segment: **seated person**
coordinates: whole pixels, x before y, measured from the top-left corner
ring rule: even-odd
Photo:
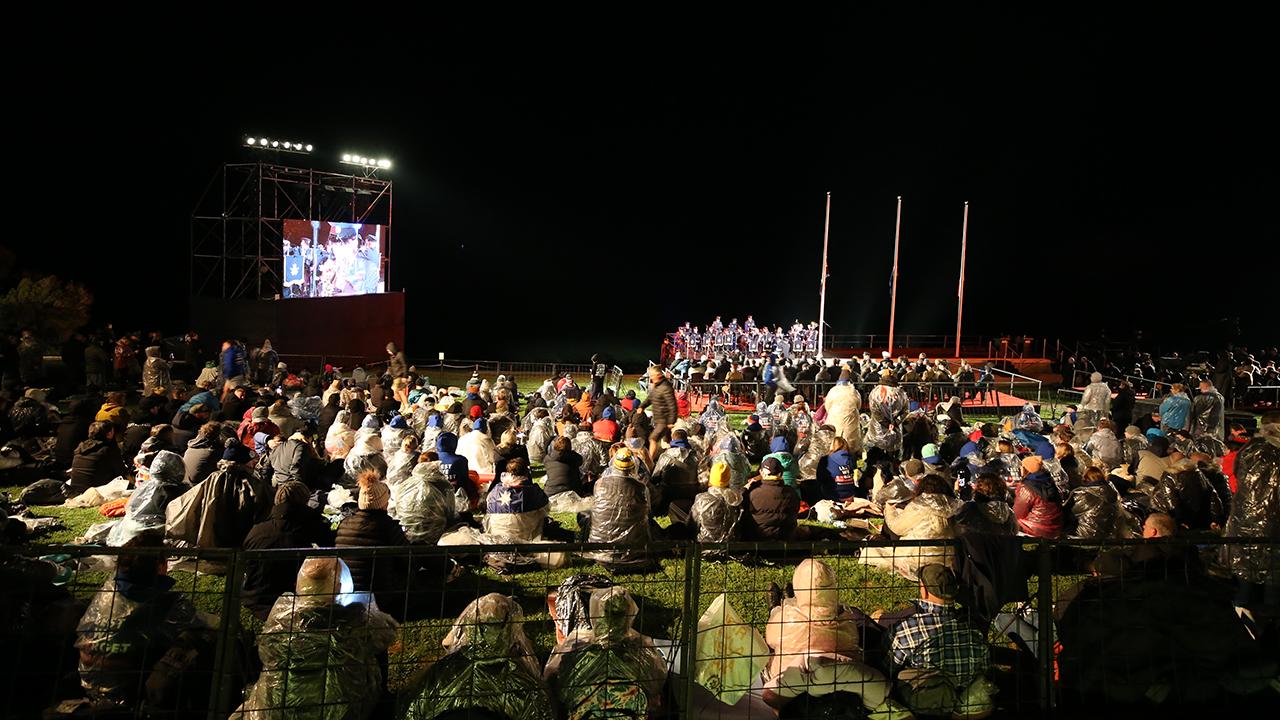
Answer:
[[[540,540],[548,512],[548,497],[541,487],[532,482],[527,463],[517,459],[508,461],[497,481],[491,484],[486,501],[486,514],[483,519],[484,530],[487,534],[503,537],[504,541],[514,544]]]
[[[497,593],[490,593],[472,602],[463,610],[442,642],[446,654],[428,669],[418,688],[408,692],[412,699],[402,717],[406,720],[428,720],[445,715],[455,718],[492,716],[533,720],[553,720],[552,698],[543,680],[532,644],[524,633],[522,611],[514,599]]]
[[[161,549],[164,539],[158,531],[144,531],[124,544],[124,549],[141,551],[118,556],[115,573],[90,600],[77,629],[80,682],[89,703],[98,711],[113,707],[163,715],[203,713],[209,698],[207,680],[211,671],[215,639],[212,620],[200,614],[185,594],[173,591],[174,580],[166,575],[167,566],[163,552],[146,553],[147,549]]]
[[[368,469],[359,476],[358,509],[338,524],[335,547],[378,547],[407,545],[408,541],[399,523],[391,518],[387,510],[391,491],[374,471]],[[394,617],[401,617],[404,612],[409,576],[409,557],[405,554],[354,555],[346,559],[357,591],[372,591],[379,604]]]
[[[956,536],[950,519],[961,507],[960,501],[950,495],[950,489],[941,477],[928,474],[918,481],[914,499],[900,507],[889,505],[885,506],[885,525],[898,537],[904,540],[950,540]],[[912,546],[867,546],[862,553],[863,561],[872,566],[893,571],[913,580],[922,566],[933,563],[950,566],[954,559],[954,548],[951,542],[938,545]]]
[[[805,694],[817,696],[841,692],[858,694],[867,710],[875,709],[884,702],[889,692],[889,683],[882,673],[864,663],[854,611],[840,603],[836,576],[831,568],[819,560],[805,559],[795,568],[791,584],[794,594],[771,609],[765,630],[765,639],[772,652],[764,677],[764,698],[771,706],[780,707],[789,699]]]
[[[974,627],[965,614],[952,604],[959,591],[959,583],[950,568],[930,563],[919,571],[920,597],[916,602],[916,611],[893,626],[890,644],[891,668],[899,696],[913,712],[923,715],[944,715],[956,713],[953,717],[978,718],[990,713],[992,708],[984,675],[988,669],[989,653],[983,628]]]
[[[639,609],[626,589],[620,586],[593,591],[589,603],[590,629],[580,628],[553,651],[543,675],[566,717],[579,718],[615,716],[640,719],[659,717],[667,671],[666,663],[650,639],[632,628]]]
[[[245,720],[265,720],[290,717],[313,717],[328,720],[363,720],[371,716],[381,694],[384,680],[378,657],[396,640],[396,623],[365,596],[351,593],[350,571],[340,558],[325,557],[305,559],[296,575],[296,593],[285,592],[274,604],[256,642],[264,670],[232,717]]]
[[[860,485],[861,473],[857,466],[857,461],[850,451],[847,441],[842,437],[837,436],[831,440],[829,453],[819,459],[816,469],[817,482],[822,498],[831,500],[837,503],[843,503],[854,498],[867,496],[867,490]]]
[[[599,420],[595,421],[592,426],[593,435],[597,441],[610,445],[616,442],[620,439],[620,432],[618,424],[615,420],[615,411],[612,405],[604,407]]]
[[[1094,575],[1106,577],[1130,576],[1137,575],[1155,579],[1170,579],[1202,575],[1204,570],[1197,554],[1193,551],[1192,546],[1162,543],[1152,543],[1104,550],[1093,562],[1090,569]],[[1153,512],[1143,522],[1142,539],[1176,538],[1178,528],[1174,519],[1169,514]]]
[[[1060,496],[1056,483],[1043,466],[1043,460],[1037,455],[1030,455],[1022,461],[1022,480],[1015,493],[1014,511],[1020,532],[1033,537],[1048,539],[1056,539],[1062,534],[1064,520]]]
[[[119,477],[129,477],[130,470],[121,453],[117,440],[118,427],[111,422],[98,420],[90,425],[89,436],[76,447],[69,472],[68,497],[76,497],[90,488],[104,485]]]
[[[596,442],[589,423],[582,423],[571,437],[572,449],[582,457],[582,472],[585,482],[589,482],[600,476],[605,468],[607,458],[599,443]]]
[[[551,450],[545,454],[544,465],[546,472],[545,491],[549,498],[563,493],[574,493],[580,497],[589,496],[590,492],[582,477],[582,456],[573,450],[571,441],[568,437],[560,436],[551,441]]]
[[[166,538],[181,547],[220,548],[240,548],[247,533],[270,509],[273,496],[269,481],[260,480],[254,472],[255,462],[248,448],[235,439],[229,439],[215,471],[171,503],[166,510]]]
[[[661,491],[661,501],[653,509],[655,514],[666,514],[670,504],[677,504],[681,513],[687,513],[695,497],[701,489],[698,476],[699,453],[691,447],[686,431],[678,428],[672,431],[670,446],[660,454],[655,463],[651,481],[654,488]]]
[[[759,462],[769,451],[769,438],[767,430],[760,424],[760,416],[756,414],[749,415],[747,424],[741,434],[742,445],[748,458],[751,462]]]
[[[186,469],[181,456],[169,451],[160,451],[154,456],[147,473],[148,479],[140,483],[129,498],[125,508],[125,516],[110,531],[107,541],[108,546],[122,546],[143,531],[151,530],[163,532],[166,518],[166,509],[169,503],[184,493],[188,488],[183,481]]]
[[[770,442],[770,453],[764,457],[767,459],[772,458],[777,459],[781,466],[781,477],[788,487],[795,487],[799,481],[799,470],[795,459],[790,451],[791,443],[785,435],[779,434],[773,437]]]
[[[588,543],[637,544],[642,545],[650,542],[652,537],[649,521],[650,511],[650,487],[639,474],[636,459],[631,449],[624,447],[616,450],[609,467],[597,482],[592,497],[593,504],[589,516],[579,515],[579,525],[586,523]],[[653,566],[653,558],[642,549],[615,549],[583,554],[613,572],[622,571],[638,572]]]
[[[1217,490],[1200,469],[1194,459],[1177,459],[1170,464],[1151,490],[1151,511],[1169,514],[1180,527],[1190,530],[1216,530],[1225,524],[1224,504]]]
[[[244,548],[254,550],[288,548],[331,547],[334,542],[334,532],[319,511],[308,506],[310,492],[306,485],[296,481],[289,481],[280,485],[275,492],[275,502],[268,519],[254,526],[245,538]],[[290,589],[303,561],[300,556],[281,555],[272,559],[250,558],[245,560],[245,575],[241,602],[260,619],[264,619],[277,598]]]
[[[744,540],[788,540],[795,537],[797,529],[800,498],[796,491],[784,483],[782,463],[775,457],[767,457],[760,465],[759,481],[748,485],[743,502],[742,534]]]
[[[694,528],[697,541],[701,543],[723,543],[738,539],[738,530],[742,514],[743,498],[742,492],[731,487],[731,472],[729,466],[721,461],[711,466],[708,489],[699,494],[694,500],[691,512],[691,523]]]
[[[431,453],[424,453],[407,479],[392,487],[392,497],[389,503],[389,512],[400,524],[409,543],[419,545],[436,545],[449,526],[457,519],[459,510],[456,506],[453,488],[443,473],[440,461],[430,459]]]
[[[527,431],[527,439],[526,443],[531,463],[542,463],[556,435],[554,424],[546,408],[535,408],[532,412],[532,420]]]
[[[972,498],[963,504],[951,520],[958,534],[971,533],[986,534],[1015,535],[1018,531],[1017,521],[1008,500],[1009,493],[1006,483],[1000,475],[993,473],[981,473],[972,485]]]
[[[1064,505],[1064,516],[1070,529],[1068,537],[1075,539],[1109,539],[1117,537],[1117,530],[1120,508],[1117,491],[1101,468],[1094,466],[1086,469],[1083,474],[1081,484],[1070,492]]]
[[[727,465],[729,472],[729,487],[741,490],[745,487],[752,474],[749,460],[744,452],[739,438],[730,432],[722,432],[717,435],[712,449],[713,455],[710,459],[710,464],[723,463]]]

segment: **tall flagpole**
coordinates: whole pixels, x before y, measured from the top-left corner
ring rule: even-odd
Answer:
[[[962,230],[962,247],[958,291],[958,305],[955,356],[960,358],[961,334],[963,309],[965,274],[965,267],[967,251],[967,224],[970,204],[966,201],[964,205],[964,212]]]
[[[897,196],[897,213],[895,229],[895,244],[891,283],[891,312],[888,345],[888,351],[891,357],[893,350],[896,309],[896,294],[898,274],[900,227],[901,223],[902,196]]]
[[[825,322],[825,295],[828,273],[828,263],[827,265],[831,195],[828,190],[826,206],[826,218],[824,226],[824,242],[820,284],[820,303],[817,354],[818,358],[822,359]]]

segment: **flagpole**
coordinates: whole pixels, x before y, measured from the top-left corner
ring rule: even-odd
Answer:
[[[898,275],[899,247],[901,220],[902,196],[897,196],[897,210],[895,230],[895,244],[891,283],[891,312],[888,345],[888,351],[891,357],[893,350],[896,308],[896,294]]]
[[[960,357],[962,319],[963,315],[964,286],[965,278],[965,267],[967,251],[967,224],[970,204],[966,201],[964,205],[964,210],[962,230],[962,246],[958,292],[958,305],[955,356]]]
[[[828,254],[829,227],[831,199],[831,194],[828,190],[826,204],[826,217],[824,227],[824,241],[820,285],[820,305],[817,350],[817,356],[820,360],[823,355],[823,343],[825,323],[825,295],[828,273],[828,266],[827,262]]]

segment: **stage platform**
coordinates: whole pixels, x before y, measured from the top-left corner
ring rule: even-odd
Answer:
[[[964,411],[979,414],[1014,414],[1029,402],[1035,402],[1005,392],[994,391],[986,393],[986,397],[981,400],[974,398],[963,401],[962,406]],[[733,413],[747,413],[754,412],[755,406],[741,401],[731,404],[723,404],[725,411]],[[706,407],[709,397],[704,395],[697,395],[690,398],[690,410],[694,413],[699,413]]]

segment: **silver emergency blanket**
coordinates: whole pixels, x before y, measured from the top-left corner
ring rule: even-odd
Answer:
[[[626,588],[616,586],[593,592],[590,602],[591,629],[569,638],[554,650],[547,665],[544,677],[558,700],[565,717],[571,720],[610,717],[648,718],[658,715],[667,672],[663,659],[651,640],[632,628],[638,608]]]
[[[565,579],[557,590],[555,605],[556,627],[559,633],[567,638],[580,629],[589,630],[591,626],[589,614],[591,594],[597,590],[606,589],[615,585],[613,581],[604,576],[589,574],[575,574]]]
[[[432,545],[437,543],[446,529],[456,518],[453,490],[441,469],[439,461],[428,461],[417,465],[406,480],[391,486],[393,517],[399,521],[410,543]]]
[[[555,438],[555,427],[554,422],[549,416],[533,420],[527,431],[526,444],[530,462],[534,464],[542,464],[551,444]]]
[[[470,603],[458,617],[442,644],[448,653],[430,667],[404,713],[405,720],[429,720],[451,712],[463,715],[469,710],[484,710],[514,720],[554,720],[553,701],[540,672],[533,648],[523,629],[523,616],[518,604],[511,598],[495,593],[490,593]]]
[[[799,476],[801,480],[813,480],[817,478],[817,470],[821,460],[831,452],[831,446],[836,436],[834,428],[828,425],[822,425],[811,437],[808,448],[799,461]]]
[[[581,472],[585,475],[597,476],[601,474],[607,461],[605,454],[590,432],[580,431],[573,436],[571,443],[572,449],[582,457]]]
[[[737,539],[737,529],[742,513],[743,494],[739,489],[710,487],[695,498],[690,515],[697,528],[697,541],[703,543],[724,543]]]
[[[382,691],[383,678],[377,657],[396,640],[396,622],[373,605],[348,600],[352,585],[346,563],[340,560],[338,591],[317,587],[306,587],[307,580],[299,578],[300,594],[285,593],[275,602],[256,642],[264,670],[242,704],[231,716],[237,720],[292,720],[305,717],[326,720],[363,720],[371,715]]]
[[[1280,574],[1280,551],[1274,543],[1280,538],[1280,424],[1272,423],[1263,426],[1259,435],[1239,451],[1235,465],[1238,489],[1232,500],[1231,513],[1226,525],[1224,536],[1258,538],[1272,542],[1270,546],[1251,546],[1227,545],[1222,548],[1222,558],[1236,577],[1251,583],[1274,582]]]

